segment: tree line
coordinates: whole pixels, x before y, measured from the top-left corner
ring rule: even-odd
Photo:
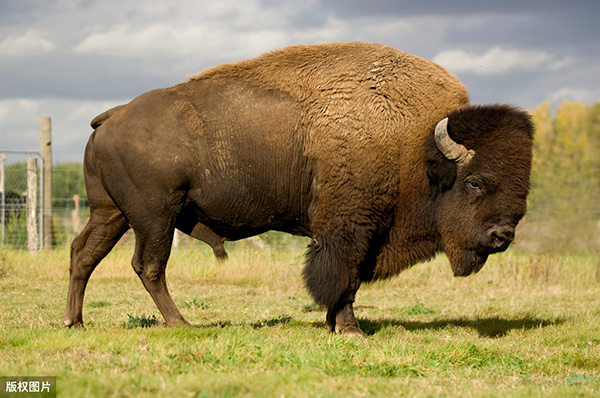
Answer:
[[[534,138],[534,153],[532,169],[532,185],[529,200],[529,213],[522,228],[527,246],[542,250],[564,250],[599,249],[600,225],[600,103],[590,104],[574,102],[564,102],[558,106],[554,113],[549,102],[544,102],[531,113],[536,130]]]

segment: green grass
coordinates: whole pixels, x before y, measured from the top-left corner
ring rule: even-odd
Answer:
[[[145,328],[155,326],[159,324],[159,322],[156,316],[157,315],[147,316],[144,314],[140,316],[133,316],[128,314],[128,320],[122,324],[123,327],[131,329],[140,327]]]
[[[42,252],[32,258],[27,252],[0,250],[0,376],[57,376],[59,397],[135,397],[164,396],[195,397],[340,397],[405,396],[416,397],[594,397],[600,395],[600,265],[597,255],[533,255],[514,251],[492,257],[479,274],[463,279],[453,278],[445,256],[417,266],[391,280],[362,286],[357,296],[356,312],[367,339],[331,335],[324,326],[325,312],[313,304],[301,281],[303,248],[258,249],[240,246],[230,248],[229,261],[222,263],[215,261],[209,248],[176,250],[170,259],[167,278],[173,299],[194,328],[168,328],[129,264],[132,249],[119,247],[99,266],[89,282],[84,309],[87,331],[71,330],[61,327],[68,282],[68,250]]]

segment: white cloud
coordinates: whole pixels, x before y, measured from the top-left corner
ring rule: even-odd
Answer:
[[[573,66],[580,60],[577,57],[567,56],[566,57],[553,61],[549,66],[550,70],[555,71],[564,70]]]
[[[220,58],[238,58],[257,55],[262,52],[281,46],[286,43],[286,34],[281,30],[265,28],[247,32],[243,35],[233,36],[230,32],[204,25],[186,26],[178,26],[163,24],[153,24],[140,29],[125,25],[115,26],[106,31],[92,34],[86,38],[73,49],[74,53],[87,54],[94,54],[140,58],[157,56],[175,58],[196,57],[199,53],[213,58],[217,53]]]
[[[564,101],[585,102],[592,103],[598,100],[598,93],[588,89],[577,87],[565,87],[553,92],[550,96],[550,101],[554,103],[558,103]]]
[[[39,151],[40,145],[39,140],[40,134],[39,129],[41,116],[51,116],[52,123],[53,158],[55,162],[76,161],[82,161],[85,145],[92,130],[89,124],[92,118],[110,108],[127,102],[130,100],[96,101],[87,101],[53,98],[36,99],[18,98],[0,99],[0,150],[12,150]]]
[[[25,33],[21,34],[10,35],[0,43],[0,55],[7,56],[15,56],[32,55],[51,52],[55,47],[55,43],[44,37],[43,33],[33,29],[29,29]]]
[[[157,56],[183,59],[200,55],[205,58],[232,59],[257,55],[262,52],[285,45],[293,29],[290,29],[289,18],[294,15],[299,6],[282,6],[278,8],[263,7],[258,0],[250,0],[242,2],[232,0],[222,0],[218,2],[206,2],[188,1],[183,4],[165,3],[159,8],[152,6],[147,9],[136,8],[137,13],[132,17],[113,24],[92,26],[86,29],[86,34],[73,48],[74,52],[80,54],[94,54],[125,57],[148,58]]]
[[[0,100],[0,128],[20,120],[24,116],[31,114],[33,112],[37,112],[38,108],[35,100],[26,98],[16,98],[12,99],[6,99]],[[10,133],[4,129],[3,130],[9,135]]]
[[[500,47],[494,47],[489,50],[481,54],[472,53],[461,50],[454,50],[442,51],[432,60],[453,72],[466,72],[484,75],[504,74],[520,70],[533,71],[543,69],[560,70],[572,65],[576,60],[571,57],[566,57],[558,59],[553,55],[545,51],[537,50],[530,50],[508,49]]]
[[[152,56],[162,53],[171,53],[178,52],[179,43],[183,41],[188,42],[202,36],[204,30],[202,26],[194,27],[187,29],[180,29],[176,26],[163,24],[154,24],[141,28],[137,28],[126,25],[119,25],[111,27],[107,30],[91,34],[74,48],[74,52],[83,54],[90,53],[108,55],[114,55],[138,57],[139,56]]]

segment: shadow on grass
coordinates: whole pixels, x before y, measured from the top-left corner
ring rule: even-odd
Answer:
[[[269,327],[273,327],[279,325],[285,325],[293,321],[293,319],[291,316],[284,315],[269,319],[259,320],[255,322],[244,322],[234,323],[230,321],[218,321],[206,324],[194,324],[190,327],[199,329],[204,328],[224,328],[232,326],[246,326],[248,325],[255,329],[257,329]]]
[[[528,316],[517,319],[509,319],[497,317],[493,317],[470,319],[442,319],[427,321],[376,320],[362,319],[358,320],[362,329],[367,335],[373,335],[383,328],[389,326],[400,326],[410,331],[429,330],[437,330],[444,329],[448,327],[455,327],[470,328],[476,330],[481,337],[488,337],[495,338],[504,336],[512,330],[527,330],[563,324],[565,319],[544,319]]]
[[[387,326],[400,327],[412,332],[422,330],[442,330],[449,327],[469,328],[476,330],[480,337],[496,338],[505,336],[512,330],[528,330],[564,324],[565,319],[545,319],[528,316],[516,319],[510,319],[498,317],[492,317],[469,319],[464,318],[448,319],[439,319],[428,321],[405,321],[394,319],[383,319],[375,320],[363,318],[359,319],[361,329],[368,335],[374,335]],[[305,322],[295,320],[290,316],[280,316],[273,318],[251,322],[233,323],[229,321],[220,321],[207,324],[193,325],[194,328],[223,328],[231,326],[250,326],[255,329],[265,328],[293,323],[298,324],[304,324]],[[317,328],[327,328],[324,322],[312,322],[305,325]]]

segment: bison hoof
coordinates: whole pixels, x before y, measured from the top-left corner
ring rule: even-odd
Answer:
[[[360,327],[353,325],[349,326],[348,326],[341,328],[336,327],[335,333],[337,334],[341,334],[345,336],[356,337],[362,337],[362,338],[366,337],[365,333],[360,329]]]
[[[170,320],[166,321],[167,328],[168,327],[184,327],[191,328],[194,326],[191,324],[186,320],[182,318],[177,318]]]
[[[63,322],[64,327],[71,328],[71,329],[86,330],[85,326],[84,326],[83,322],[79,321],[74,322],[74,321],[69,320],[65,319]]]

